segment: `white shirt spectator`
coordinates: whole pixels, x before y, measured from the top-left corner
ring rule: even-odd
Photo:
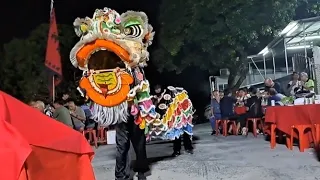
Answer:
[[[288,85],[291,89],[290,90],[290,95],[294,96],[295,94],[294,90],[296,89],[294,88],[298,88],[301,87],[302,83],[301,85],[301,81],[296,81],[295,83],[292,81],[291,80],[288,84]]]

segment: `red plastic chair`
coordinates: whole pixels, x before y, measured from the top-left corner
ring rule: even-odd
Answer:
[[[253,133],[254,137],[257,137],[257,124],[259,121],[262,125],[262,119],[260,118],[247,118],[246,122],[246,126],[247,130],[248,130],[249,122],[250,120],[253,124]],[[247,132],[246,136],[247,134],[248,136],[248,131]]]
[[[92,143],[93,141],[95,148],[98,148],[98,139],[96,134],[96,130],[92,129],[94,128],[89,128],[89,129],[82,131],[82,134],[85,136],[87,133],[89,136],[89,143]]]
[[[223,120],[216,120],[215,123],[215,127],[216,135],[219,135],[219,126],[222,125],[223,127]]]
[[[107,143],[106,129],[108,128],[104,127],[99,127],[98,130],[98,143],[105,144]]]
[[[234,135],[237,135],[237,128],[236,123],[235,121],[227,120],[216,120],[215,124],[216,130],[216,135],[219,135],[219,126],[222,126],[223,132],[223,136],[227,136],[227,130],[228,124],[230,124],[231,122],[232,130]]]
[[[223,120],[223,136],[227,136],[228,135],[227,132],[228,124],[231,124],[232,128],[232,131],[234,135],[235,135],[239,134],[237,132],[237,125],[235,121],[229,120]]]
[[[288,148],[291,150],[293,150],[293,144],[294,134],[294,130],[296,130],[298,131],[299,147],[300,152],[304,152],[305,149],[309,147],[309,144],[306,143],[309,141],[306,141],[305,136],[305,131],[308,129],[310,129],[313,137],[316,142],[316,140],[314,130],[315,127],[313,125],[309,124],[307,125],[295,125],[291,127],[290,140],[290,142],[287,141]]]

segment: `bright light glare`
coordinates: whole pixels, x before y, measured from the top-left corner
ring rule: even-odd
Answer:
[[[286,36],[289,36],[298,29],[298,25],[297,25],[293,27],[290,31],[286,33]]]
[[[306,36],[305,39],[308,40],[320,39],[320,36]],[[303,39],[305,38],[303,37],[302,37]]]
[[[246,57],[251,59],[252,58],[259,57],[256,55],[251,55],[249,56]]]
[[[267,51],[262,54],[264,56],[270,52],[268,51]]]
[[[282,30],[281,35],[287,34],[292,28],[296,27],[297,24],[299,24],[295,21],[290,23]]]
[[[287,50],[302,49],[307,48],[311,48],[311,45],[304,45],[306,46],[302,45],[300,46],[295,46],[287,47]]]
[[[269,51],[268,47],[265,47],[262,51],[257,54],[262,54],[263,56],[267,54]]]

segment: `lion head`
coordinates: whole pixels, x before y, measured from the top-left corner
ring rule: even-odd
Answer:
[[[71,51],[70,56],[71,63],[76,67],[84,71],[84,75],[80,82],[80,88],[85,90],[87,96],[96,103],[102,106],[111,107],[119,105],[127,100],[127,95],[130,90],[130,85],[135,81],[130,69],[137,67],[144,67],[149,59],[149,55],[147,48],[152,42],[154,34],[152,27],[148,22],[148,19],[145,13],[141,12],[128,11],[120,15],[120,14],[113,10],[108,8],[98,9],[94,12],[93,18],[86,17],[82,19],[78,18],[74,21],[75,32],[80,38],[79,42],[75,45]]]

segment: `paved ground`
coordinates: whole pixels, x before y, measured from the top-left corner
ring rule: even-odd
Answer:
[[[258,180],[320,180],[320,163],[311,149],[301,154],[296,146],[293,151],[288,150],[284,145],[277,145],[276,149],[271,150],[268,142],[261,137],[257,138],[250,137],[236,136],[223,137],[210,136],[210,131],[209,124],[203,124],[195,127],[195,134],[197,137],[195,141],[195,155],[184,154],[174,159],[170,158],[172,151],[172,144],[163,142],[159,143],[155,142],[147,146],[147,152],[152,164],[152,170],[148,180]],[[115,146],[108,146],[102,146],[97,149],[95,158],[93,162],[93,166],[96,174],[97,180],[114,180]]]

